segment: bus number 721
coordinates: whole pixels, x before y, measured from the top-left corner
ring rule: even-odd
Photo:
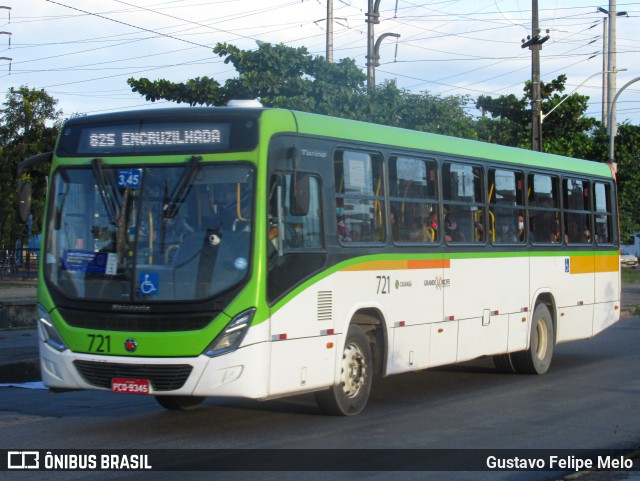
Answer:
[[[377,290],[377,294],[390,294],[391,290],[390,276],[376,276],[376,277],[378,281]]]

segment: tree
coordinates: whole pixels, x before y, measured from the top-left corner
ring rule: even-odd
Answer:
[[[128,80],[129,85],[148,100],[154,101],[162,99],[193,105],[226,105],[229,100],[259,98],[264,106],[286,108],[407,128],[461,136],[475,136],[471,119],[463,110],[469,98],[455,96],[442,98],[425,93],[418,95],[399,89],[390,82],[377,87],[373,93],[369,94],[366,87],[366,76],[352,59],[343,59],[334,63],[327,62],[323,57],[310,55],[304,47],[294,48],[283,45],[261,44],[257,50],[242,50],[229,44],[217,44],[213,52],[233,65],[239,75],[222,83],[208,77],[200,77],[181,83],[174,83],[163,80],[151,81],[145,78]]]
[[[565,92],[566,75],[560,75],[550,82],[541,84],[542,112],[548,112],[557,107],[544,121],[542,127],[542,145],[545,152],[575,157],[586,158],[590,149],[591,137],[598,123],[594,118],[585,116],[589,97],[574,93],[565,100]],[[528,149],[531,143],[530,125],[532,116],[530,106],[532,94],[531,82],[527,81],[523,90],[525,94],[519,99],[513,94],[502,96],[495,99],[489,96],[479,96],[475,106],[482,111],[482,118],[478,123],[480,140]],[[491,114],[491,118],[487,118],[487,114]]]
[[[165,80],[151,81],[145,78],[136,80],[131,77],[128,81],[133,91],[145,96],[146,100],[155,101],[161,99],[188,103],[192,105],[226,105],[230,99],[249,99],[260,98],[263,104],[273,107],[292,108],[331,115],[335,113],[335,106],[345,101],[351,106],[351,98],[364,90],[365,76],[351,59],[344,59],[336,63],[328,63],[321,57],[312,57],[304,47],[294,48],[283,45],[261,44],[257,50],[242,50],[232,45],[222,43],[215,46],[213,52],[220,57],[224,57],[224,62],[233,64],[239,76],[227,80],[222,84],[217,80],[206,77],[199,77],[183,83],[173,83]]]
[[[0,203],[0,244],[10,248],[14,247],[18,239],[26,237],[27,227],[19,224],[16,216],[17,196],[16,168],[19,162],[32,155],[52,150],[59,130],[62,112],[56,109],[58,101],[42,90],[36,90],[23,86],[18,89],[10,89],[7,93],[2,116],[0,120],[0,188],[2,199]],[[32,221],[32,233],[38,233],[42,220],[45,199],[46,181],[49,165],[41,165],[24,174],[22,180],[31,180],[33,184]]]

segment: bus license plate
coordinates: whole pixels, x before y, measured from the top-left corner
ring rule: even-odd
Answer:
[[[136,379],[116,378],[112,378],[112,391],[119,393],[146,394],[151,394],[151,386],[149,380],[143,379]]]

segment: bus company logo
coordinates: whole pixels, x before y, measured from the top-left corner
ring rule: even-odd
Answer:
[[[402,281],[396,280],[395,283],[395,288],[398,289],[412,286],[412,282],[410,281]]]
[[[433,279],[428,279],[424,281],[424,287],[434,287],[439,290],[451,286],[451,279],[440,276],[437,276]]]
[[[37,451],[7,451],[7,468],[10,470],[22,470],[39,469],[40,465],[40,453]]]
[[[129,338],[125,340],[124,345],[126,351],[130,353],[132,353],[136,351],[138,345],[136,340],[132,338]]]
[[[301,151],[302,155],[306,157],[325,158],[329,155],[326,151],[311,150],[305,149],[301,149]]]
[[[124,312],[134,312],[138,313],[143,312],[151,312],[151,306],[147,305],[130,305],[112,304],[111,308],[113,311]]]

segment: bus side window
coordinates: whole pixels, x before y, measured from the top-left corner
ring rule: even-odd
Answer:
[[[558,178],[554,176],[539,174],[530,174],[528,183],[529,191],[529,208],[531,227],[531,236],[533,242],[542,244],[559,243],[563,242],[562,235],[560,212],[560,204],[558,182]]]
[[[278,174],[273,174],[271,178],[269,186],[267,206],[268,210],[267,229],[267,256],[270,261],[274,260],[279,252],[280,248],[278,214]]]
[[[291,207],[291,191],[293,187],[293,174],[288,173],[284,174],[274,174],[270,182],[268,204],[268,221],[267,238],[268,258],[273,258],[281,250],[322,248],[324,244],[323,239],[322,214],[320,192],[320,180],[315,176],[309,176],[309,207],[305,215],[293,215]]]
[[[448,242],[485,243],[485,225],[484,174],[483,167],[464,163],[444,162],[442,168],[442,184],[445,216],[443,220],[445,240]]]
[[[292,249],[296,248],[307,249],[321,248],[324,246],[323,239],[322,214],[320,191],[321,192],[320,182],[318,177],[311,175],[309,177],[309,206],[307,212],[302,215],[293,215],[290,203],[291,201],[291,190],[293,187],[293,174],[286,174],[286,194],[284,199],[285,205],[285,240],[286,248]]]
[[[336,231],[339,242],[344,244],[355,243],[379,243],[385,240],[384,187],[382,172],[383,157],[379,154],[360,151],[337,150],[335,154],[334,163],[336,198]]]
[[[435,160],[403,156],[390,156],[389,161],[390,219],[392,239],[395,244],[410,243],[432,243],[436,241],[436,231],[430,220],[432,214],[437,208],[437,197],[436,184],[437,166]]]
[[[515,171],[504,169],[489,169],[489,207],[490,241],[495,244],[511,244],[524,242],[526,238],[524,207],[524,173],[520,171]]]
[[[613,240],[613,230],[612,223],[613,219],[612,215],[611,186],[600,182],[594,182],[595,214],[595,241],[599,244],[610,244]]]
[[[591,243],[591,234],[592,230],[591,219],[591,190],[589,181],[584,179],[563,178],[563,201],[565,224],[565,240],[569,243],[576,243],[587,244]]]

